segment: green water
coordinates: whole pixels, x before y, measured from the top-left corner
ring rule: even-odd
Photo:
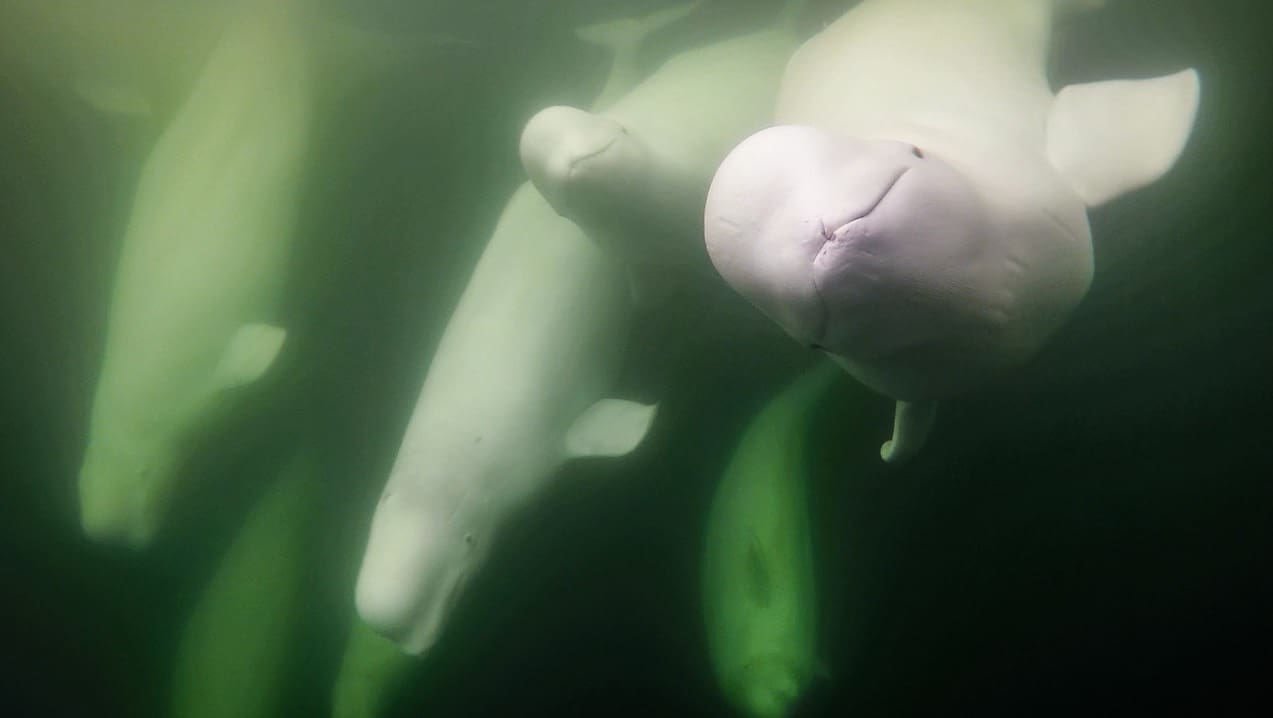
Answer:
[[[1273,82],[1273,11],[1257,0],[1111,0],[1107,11],[1074,20],[1053,49],[1053,85],[1198,68],[1204,88],[1196,129],[1180,162],[1164,180],[1090,213],[1098,265],[1092,289],[1073,317],[1032,362],[977,393],[944,404],[931,441],[912,464],[892,469],[875,459],[881,436],[836,430],[863,411],[846,378],[828,399],[809,443],[825,677],[814,682],[797,715],[971,715],[1216,713],[1249,699],[1269,707],[1273,527],[1273,284]],[[0,618],[0,712],[16,715],[167,716],[183,633],[221,558],[301,439],[318,446],[323,489],[315,500],[294,623],[277,685],[281,715],[326,716],[352,613],[352,585],[369,520],[445,321],[510,191],[524,180],[515,143],[526,118],[548,104],[586,105],[605,75],[605,54],[572,38],[571,27],[659,6],[653,2],[380,1],[359,6],[358,19],[405,36],[438,32],[459,41],[364,76],[335,108],[317,117],[283,319],[294,335],[263,407],[201,452],[192,489],[145,553],[92,545],[79,534],[75,486],[102,349],[112,276],[137,177],[156,130],[144,121],[101,116],[30,76],[10,52],[0,51]],[[512,521],[438,646],[399,689],[392,716],[731,715],[707,660],[698,577],[704,521],[715,485],[745,425],[773,392],[812,359],[749,309],[704,290],[638,325],[621,387],[628,395],[661,401],[658,423],[640,450],[622,460],[569,463],[545,495]],[[769,22],[771,3],[715,2],[650,41],[649,60]],[[805,25],[810,34],[852,3],[812,2]],[[883,398],[871,409],[883,434],[892,408]]]

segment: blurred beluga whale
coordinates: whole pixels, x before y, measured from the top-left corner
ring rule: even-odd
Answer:
[[[230,543],[187,620],[174,656],[169,716],[173,718],[266,718],[287,712],[287,677],[297,645],[304,636],[309,601],[314,589],[314,548],[320,528],[318,519],[326,476],[318,451],[309,442],[299,446],[255,504]]]
[[[173,79],[161,84],[107,70],[81,83],[78,63],[67,69],[66,81],[76,83],[75,92],[100,110],[159,119],[162,129],[141,170],[123,240],[108,313],[105,352],[92,403],[88,443],[79,477],[81,523],[92,538],[141,546],[150,542],[187,470],[191,455],[259,392],[288,335],[276,325],[293,245],[296,216],[319,101],[338,95],[353,78],[411,55],[384,36],[333,21],[308,0],[238,0],[214,5],[183,2],[168,4],[160,18],[182,19],[180,26],[158,28],[139,20],[138,31],[178,33],[189,25],[202,27],[189,40],[197,47],[209,34],[214,40],[180,103],[170,103]],[[156,5],[153,0],[115,4],[119,16],[144,15]],[[148,52],[179,43],[137,40]],[[128,29],[102,2],[90,6]],[[48,32],[75,34],[80,24]]]
[[[1093,273],[1093,250],[1086,209],[1157,180],[1175,163],[1191,133],[1199,96],[1199,78],[1193,69],[1162,77],[1073,85],[1052,93],[1045,72],[1049,41],[1058,12],[1100,4],[1046,0],[864,0],[799,48],[786,69],[773,126],[746,139],[720,164],[709,193],[705,216],[706,243],[712,262],[728,282],[797,341],[828,353],[864,384],[898,401],[892,439],[880,449],[885,461],[899,462],[919,450],[933,422],[936,401],[974,388],[998,371],[1028,361],[1085,295]]]
[[[745,137],[770,123],[783,68],[799,41],[794,27],[805,1],[795,0],[787,4],[778,23],[762,30],[705,45],[673,56],[642,82],[611,105],[594,112],[563,106],[546,107],[528,122],[521,137],[520,154],[531,181],[558,213],[580,225],[590,236],[634,267],[655,271],[680,268],[708,269],[701,238],[703,208],[712,175],[730,149]]]
[[[622,265],[590,240],[577,225],[559,216],[529,181],[517,189],[504,209],[438,345],[374,516],[355,592],[357,610],[367,624],[413,654],[423,654],[437,641],[471,577],[481,569],[503,522],[545,487],[565,462],[575,457],[624,455],[640,444],[653,419],[656,407],[611,397],[622,363],[632,315],[631,296]],[[640,19],[626,19],[582,29],[578,36],[614,50],[612,67],[597,104],[604,107],[638,80],[637,53],[646,34],[685,15],[692,6],[675,6]]]
[[[228,24],[190,91],[144,165],[125,236],[110,309],[104,360],[93,401],[88,445],[79,479],[82,524],[92,538],[144,546],[156,532],[192,441],[244,397],[274,363],[287,333],[272,323],[291,242],[298,191],[309,138],[313,79],[292,3],[253,2]]]
[[[702,565],[702,597],[709,652],[718,681],[727,698],[746,715],[756,718],[781,718],[790,714],[814,676],[824,670],[818,657],[818,598],[810,508],[810,471],[809,436],[824,396],[842,372],[830,361],[824,361],[772,398],[748,425],[716,489],[707,522]]]

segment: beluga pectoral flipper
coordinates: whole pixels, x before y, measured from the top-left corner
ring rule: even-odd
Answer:
[[[1031,358],[1083,298],[1092,279],[1093,255],[1086,208],[1157,180],[1176,162],[1190,133],[1198,104],[1199,80],[1193,69],[1149,80],[1099,82],[1050,91],[1044,67],[1054,16],[1064,10],[1090,9],[1099,3],[979,0],[962,2],[865,0],[801,46],[788,63],[777,105],[776,123],[741,142],[718,167],[708,197],[704,221],[708,254],[724,279],[800,343],[827,352],[864,384],[899,401],[895,436],[881,454],[895,462],[916,453],[932,420],[932,403],[971,390],[1001,371]]]

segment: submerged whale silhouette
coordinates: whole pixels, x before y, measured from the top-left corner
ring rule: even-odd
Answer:
[[[1004,368],[1023,363],[1062,324],[1089,288],[1094,254],[1085,210],[1158,179],[1175,163],[1190,133],[1198,102],[1199,80],[1193,69],[1154,79],[1072,85],[1053,95],[1046,80],[1045,59],[1055,14],[1068,4],[1044,0],[865,0],[800,47],[788,64],[775,114],[776,124],[739,143],[716,171],[704,214],[709,257],[725,280],[802,344],[827,352],[865,385],[898,401],[893,438],[880,451],[885,461],[901,461],[919,450],[933,422],[935,401],[969,390]]]
[[[702,563],[701,592],[709,655],[720,686],[730,702],[751,718],[778,718],[789,716],[813,678],[826,670],[818,656],[818,598],[812,521],[810,516],[811,466],[809,439],[823,399],[841,375],[831,362],[823,361],[771,398],[749,423],[715,491],[706,525]]]
[[[105,354],[93,402],[88,444],[79,476],[81,523],[89,537],[142,547],[151,541],[183,476],[191,445],[252,393],[280,353],[287,331],[267,323],[276,316],[291,245],[301,177],[309,144],[314,87],[310,53],[298,19],[288,6],[250,4],[228,25],[191,90],[146,161],[132,207],[112,297]]]

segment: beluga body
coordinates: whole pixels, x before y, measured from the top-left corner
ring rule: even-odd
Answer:
[[[443,633],[471,578],[481,570],[503,523],[548,486],[565,462],[577,457],[625,455],[640,443],[654,418],[655,406],[610,397],[622,368],[633,311],[632,296],[622,264],[590,239],[579,226],[560,216],[529,181],[518,188],[503,211],[437,347],[374,517],[354,596],[359,615],[372,628],[415,656],[427,652]],[[639,79],[634,71],[641,39],[650,31],[682,16],[688,8],[679,5],[640,19],[627,19],[579,30],[579,37],[611,47],[615,59],[597,104],[609,103]]]
[[[791,714],[813,677],[825,671],[818,657],[818,598],[810,496],[811,466],[816,465],[810,446],[825,394],[842,373],[830,361],[823,361],[770,400],[748,425],[717,487],[707,519],[702,564],[702,600],[709,656],[724,695],[745,715],[754,718],[782,718]]]
[[[865,0],[802,45],[787,65],[772,126],[748,138],[732,151],[715,174],[705,210],[706,243],[713,264],[728,282],[797,341],[828,353],[865,385],[898,401],[893,436],[880,451],[886,461],[902,461],[920,449],[933,422],[936,401],[971,390],[1001,371],[1031,358],[1084,297],[1093,275],[1093,250],[1086,210],[1158,179],[1175,163],[1191,131],[1199,97],[1199,78],[1192,69],[1153,79],[1093,82],[1051,91],[1046,75],[1047,50],[1057,14],[1100,4],[1052,0]]]
[[[292,238],[298,194],[310,133],[312,77],[292,2],[247,2],[224,30],[190,90],[145,162],[124,238],[109,311],[105,352],[92,406],[87,449],[78,481],[83,529],[93,538],[141,546],[152,540],[181,477],[192,444],[252,392],[280,352],[287,332],[274,324]]]

